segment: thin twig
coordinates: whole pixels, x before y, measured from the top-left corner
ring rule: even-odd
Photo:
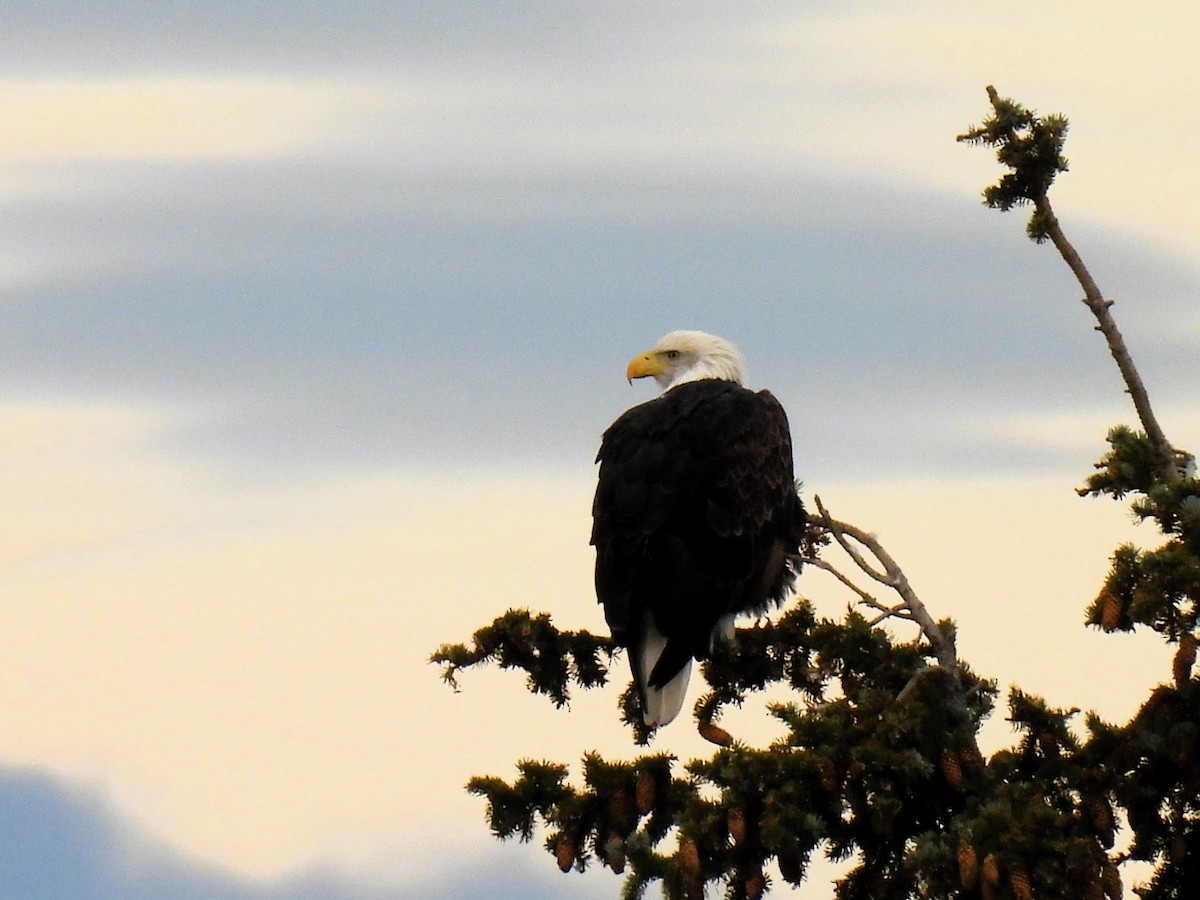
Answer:
[[[890,574],[883,574],[869,564],[857,549],[851,546],[846,539],[847,534],[871,549],[869,542],[873,540],[867,533],[845,523],[835,523],[818,496],[814,496],[814,500],[822,518],[827,525],[836,524],[840,527],[828,527],[829,531],[842,548],[862,571],[878,582],[894,589],[899,589],[898,585]]]
[[[868,621],[868,625],[872,627],[880,624],[890,618],[896,618],[912,620],[912,615],[908,612],[905,604],[901,603],[893,607],[876,607],[882,611],[879,615]]]
[[[960,685],[961,681],[956,649],[953,639],[946,634],[930,614],[911,586],[901,568],[875,537],[850,524],[832,519],[819,497],[813,497],[820,516],[819,522],[863,571],[875,580],[887,585],[900,595],[902,602],[898,608],[906,612],[905,617],[915,621],[936,655],[940,666]],[[870,551],[884,571],[880,571],[865,560],[862,554],[852,547],[847,537],[851,538]],[[874,608],[891,613],[889,607],[877,603]],[[861,597],[865,592],[855,590]]]
[[[858,595],[860,604],[883,613],[869,622],[873,626],[890,617],[911,619],[911,615],[907,614],[907,607],[903,602],[894,606],[887,606],[860,587],[833,565],[822,559],[814,557],[804,557],[803,562],[807,565],[814,566],[831,574],[846,587]]]
[[[873,608],[882,608],[882,604],[870,594],[861,588],[834,566],[826,561],[818,557],[804,557],[802,562],[806,565],[814,566],[831,574],[845,586],[858,595],[862,603]]]

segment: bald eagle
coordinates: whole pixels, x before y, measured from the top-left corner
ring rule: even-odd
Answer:
[[[653,377],[664,391],[661,396],[627,410],[605,431],[596,460],[599,464],[591,541],[596,550],[595,587],[615,644],[627,649],[645,723],[656,727],[671,722],[682,708],[692,660],[705,658],[718,639],[732,639],[735,615],[762,612],[783,599],[794,581],[806,515],[794,482],[791,438],[785,410],[770,392],[745,389],[739,352],[726,340],[698,331],[675,331],[628,364],[627,379]]]

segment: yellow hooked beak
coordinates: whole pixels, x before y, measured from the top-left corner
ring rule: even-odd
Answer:
[[[648,352],[632,359],[627,366],[627,380],[631,383],[633,379],[647,377],[656,375],[663,371],[664,366],[658,355],[654,353]]]

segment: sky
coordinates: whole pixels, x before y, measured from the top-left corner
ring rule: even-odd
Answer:
[[[561,876],[539,845],[497,844],[463,785],[472,774],[511,775],[522,756],[577,762],[588,748],[621,758],[637,754],[616,718],[614,690],[583,695],[559,713],[506,672],[468,672],[454,694],[427,657],[514,605],[549,611],[563,627],[604,629],[591,589],[590,508],[598,434],[653,387],[624,383],[625,362],[676,327],[714,331],[742,348],[750,385],[771,387],[791,414],[798,477],[839,517],[878,534],[934,614],[958,620],[961,653],[979,672],[1120,721],[1169,673],[1168,652],[1152,638],[1101,635],[1080,624],[1118,542],[1156,543],[1117,504],[1075,497],[1112,424],[1134,421],[1122,384],[1061,260],[1025,239],[1022,216],[985,210],[979,192],[1000,173],[989,152],[953,140],[988,113],[984,86],[1070,120],[1069,169],[1052,192],[1058,215],[1114,307],[1169,439],[1182,448],[1200,446],[1193,388],[1200,335],[1198,109],[1189,91],[1200,15],[1189,3],[879,3],[318,3],[42,2],[0,10],[0,476],[10,525],[0,537],[0,831],[0,894],[32,897],[371,898],[450,897],[613,897],[618,883],[606,870]],[[852,599],[814,572],[799,583],[824,615],[840,615]],[[693,731],[677,724],[654,745],[686,757],[707,752]],[[1012,738],[1000,715],[983,732],[994,747]],[[737,733],[772,739],[749,710]],[[829,897],[817,875],[794,896]]]

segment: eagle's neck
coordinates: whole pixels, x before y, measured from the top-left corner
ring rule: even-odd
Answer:
[[[681,384],[701,380],[712,379],[728,381],[741,385],[744,378],[739,361],[733,356],[723,357],[704,357],[685,370],[674,373],[669,380],[659,382],[664,391]]]

